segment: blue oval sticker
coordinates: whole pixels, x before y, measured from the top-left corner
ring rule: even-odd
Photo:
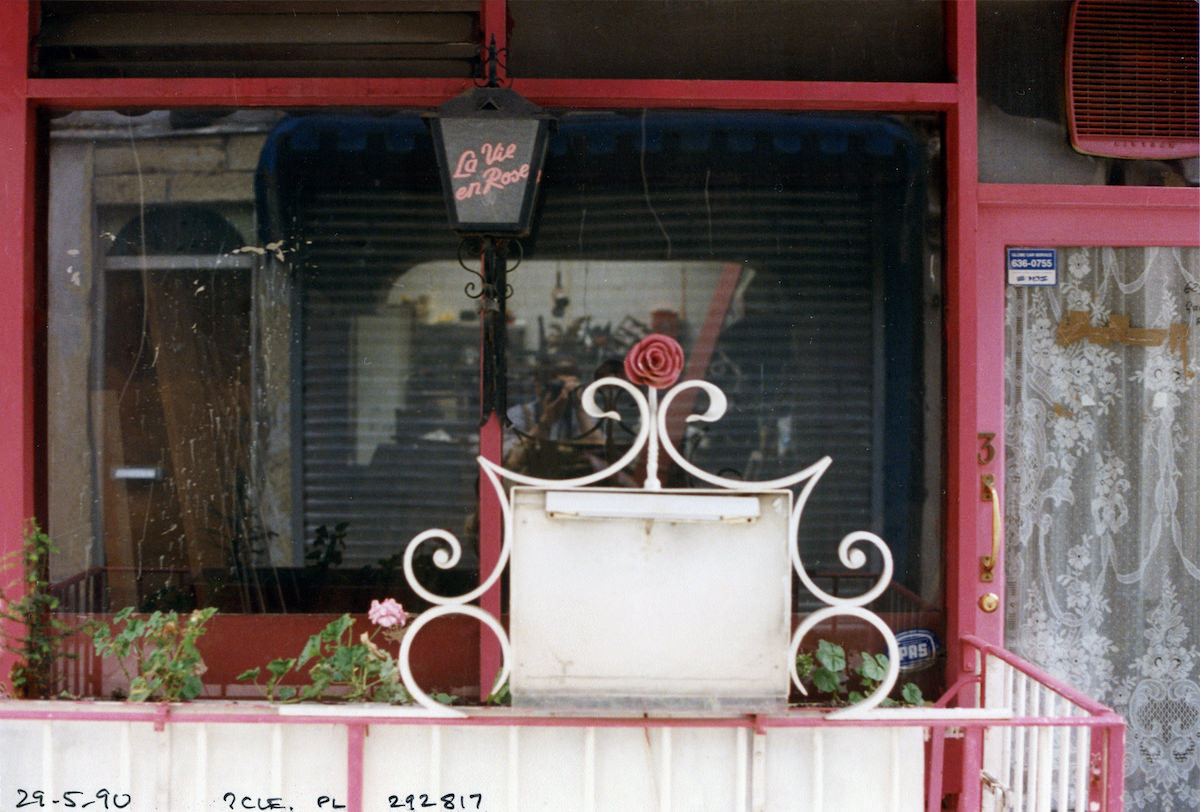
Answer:
[[[937,640],[933,633],[926,629],[912,629],[900,632],[896,635],[900,660],[899,667],[902,672],[918,670],[934,664],[937,654]]]

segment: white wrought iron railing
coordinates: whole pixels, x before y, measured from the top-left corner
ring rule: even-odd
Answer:
[[[866,607],[890,587],[893,565],[890,550],[880,537],[869,531],[851,532],[838,543],[838,558],[847,569],[862,571],[870,558],[863,548],[874,549],[881,564],[876,578],[862,594],[849,597],[829,594],[814,582],[801,559],[796,539],[806,501],[833,460],[827,456],[790,475],[762,481],[736,480],[706,472],[689,462],[673,443],[668,418],[671,403],[682,394],[699,390],[707,397],[707,410],[687,415],[686,422],[715,422],[724,415],[728,403],[722,390],[707,381],[688,380],[671,387],[679,373],[678,367],[668,383],[646,383],[646,394],[632,381],[610,376],[593,382],[581,392],[581,408],[595,420],[622,420],[618,411],[606,411],[596,400],[597,391],[608,386],[624,390],[636,406],[639,417],[636,436],[624,455],[603,469],[569,479],[551,480],[510,470],[482,456],[477,459],[484,478],[500,502],[504,528],[501,551],[497,563],[476,589],[454,597],[434,593],[421,584],[413,563],[418,550],[429,541],[441,545],[432,555],[433,565],[445,569],[455,566],[462,555],[462,544],[452,532],[436,527],[416,535],[406,548],[403,562],[405,575],[411,590],[435,607],[417,617],[402,641],[399,662],[403,683],[417,703],[433,714],[462,716],[461,712],[438,704],[414,681],[409,660],[412,643],[424,626],[445,615],[469,615],[488,627],[498,639],[503,659],[495,689],[509,679],[513,656],[511,639],[497,617],[472,603],[497,585],[512,556],[514,537],[514,509],[510,486],[524,486],[551,491],[575,491],[610,479],[645,453],[645,481],[641,489],[627,489],[614,502],[624,504],[608,516],[620,517],[633,510],[634,494],[665,496],[650,502],[656,505],[670,499],[671,493],[703,498],[712,491],[664,489],[658,478],[660,451],[692,478],[714,489],[738,493],[795,492],[788,517],[790,567],[803,586],[822,606],[805,617],[790,639],[790,653],[779,651],[781,661],[786,655],[793,684],[802,692],[807,692],[794,665],[804,637],[821,622],[834,618],[854,618],[875,628],[884,642],[888,663],[885,677],[864,700],[835,712],[835,718],[863,714],[881,703],[896,684],[900,654],[894,634],[877,614]],[[665,336],[651,335],[630,352],[635,353],[647,342],[667,342],[682,357],[678,344]],[[657,508],[646,515],[629,515],[636,519],[665,518]],[[688,520],[681,512],[668,521]],[[660,387],[665,390],[659,403]]]

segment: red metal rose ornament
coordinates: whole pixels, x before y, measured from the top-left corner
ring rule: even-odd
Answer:
[[[645,385],[654,389],[667,389],[676,382],[683,370],[684,356],[681,345],[673,338],[660,334],[649,334],[629,350],[624,360],[624,370],[626,378],[634,384]]]

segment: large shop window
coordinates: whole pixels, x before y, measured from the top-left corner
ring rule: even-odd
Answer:
[[[52,565],[67,607],[78,610],[213,604],[230,611],[362,610],[371,597],[401,593],[399,558],[409,538],[429,526],[445,526],[473,543],[477,527],[480,333],[470,274],[459,264],[460,242],[448,229],[429,136],[417,114],[284,114],[256,111],[213,115],[73,113],[52,122],[49,302],[50,527],[62,550]],[[938,626],[941,612],[942,413],[940,141],[936,119],[867,116],[562,112],[546,165],[540,210],[510,280],[506,452],[523,447],[523,461],[553,475],[618,452],[634,426],[568,427],[535,449],[521,433],[542,392],[565,371],[586,384],[650,330],[675,334],[688,354],[687,374],[720,384],[732,403],[723,421],[679,437],[695,464],[725,475],[761,480],[799,469],[827,453],[835,460],[806,509],[801,545],[810,567],[837,581],[836,542],[853,529],[873,529],[889,541],[897,563],[896,586],[882,600],[898,628]],[[470,554],[447,578],[466,584],[478,577]],[[633,465],[620,480],[635,485],[643,474]],[[678,471],[665,471],[668,484],[688,485]]]

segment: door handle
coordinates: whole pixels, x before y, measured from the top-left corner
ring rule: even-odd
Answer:
[[[995,478],[993,474],[984,474],[980,477],[983,488],[982,499],[992,502],[992,527],[991,554],[980,558],[980,580],[984,582],[990,582],[994,581],[997,562],[1003,535],[1002,510],[998,493],[995,487]]]

